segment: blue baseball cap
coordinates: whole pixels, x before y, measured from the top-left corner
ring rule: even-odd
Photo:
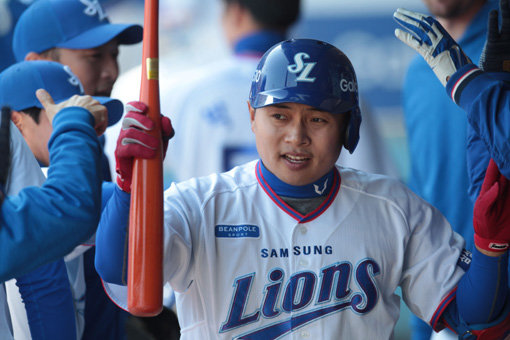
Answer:
[[[13,51],[17,61],[22,61],[29,52],[40,53],[55,47],[73,49],[84,49],[95,48],[104,44],[117,37],[119,44],[134,44],[140,42],[143,37],[143,28],[136,24],[111,24],[98,0],[37,0],[24,11],[16,23],[13,34]]]
[[[55,103],[59,103],[75,95],[84,95],[83,88],[79,80],[72,72],[69,67],[56,62],[50,61],[36,60],[38,61],[23,61],[15,64],[0,72],[0,106],[10,106],[13,110],[20,111],[34,107],[43,108],[36,96],[35,91],[41,88],[45,89],[52,97]],[[118,100],[107,97],[100,97],[92,96],[108,109],[108,127],[119,121],[123,112],[123,104]]]

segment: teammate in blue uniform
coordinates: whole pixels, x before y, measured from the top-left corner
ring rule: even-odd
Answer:
[[[449,97],[467,113],[468,127],[467,162],[470,181],[469,186],[469,193],[474,202],[482,189],[487,167],[492,158],[503,175],[510,179],[509,129],[510,119],[508,108],[507,88],[510,73],[488,73],[492,71],[504,71],[508,59],[510,11],[508,0],[502,0],[500,4],[503,20],[501,32],[499,31],[497,10],[490,13],[488,38],[480,61],[481,65],[487,72],[482,72],[469,58],[462,49],[435,19],[419,13],[398,9],[394,16],[406,31],[396,29],[396,36],[405,43],[422,55],[446,90]],[[495,243],[492,247],[501,247],[500,243]]]
[[[260,158],[224,173],[197,178],[174,184],[164,194],[164,278],[177,293],[177,309],[184,339],[211,338],[273,339],[297,336],[325,339],[392,338],[400,301],[394,290],[399,286],[410,309],[437,330],[447,327],[462,335],[475,334],[491,337],[504,336],[510,317],[507,283],[508,251],[489,248],[478,239],[491,240],[494,232],[503,231],[502,240],[510,243],[509,183],[493,164],[489,167],[483,189],[475,206],[476,249],[472,259],[462,249],[466,242],[450,226],[438,210],[416,196],[396,180],[335,165],[342,147],[353,153],[357,145],[361,120],[356,77],[351,63],[341,51],[327,43],[308,39],[297,39],[278,43],[262,57],[253,78],[249,99],[250,120]],[[117,188],[103,213],[97,235],[96,265],[104,280],[121,285],[125,278],[124,248],[129,208],[129,195]],[[126,302],[115,292],[123,287],[106,284],[106,290],[123,306]],[[121,136],[118,143],[129,144],[129,140]]]
[[[16,62],[16,60],[12,51],[12,39],[14,26],[22,12],[24,11],[33,0],[5,0],[0,3],[0,18],[1,23],[0,28],[0,49],[2,52],[0,55],[0,71],[1,71],[12,64]]]
[[[19,276],[43,264],[61,257],[93,234],[99,219],[101,190],[100,171],[100,149],[94,125],[106,127],[103,123],[106,119],[106,109],[96,101],[86,97],[74,97],[64,102],[54,105],[49,94],[42,90],[38,95],[53,126],[53,134],[49,142],[50,156],[53,164],[47,180],[41,188],[35,187],[43,183],[44,177],[35,159],[17,129],[12,125],[10,134],[12,159],[9,175],[5,188],[7,193],[18,193],[15,195],[6,197],[1,207],[0,234],[0,281],[4,281],[15,276]],[[0,286],[0,331],[3,339],[13,339],[4,288]],[[64,315],[60,322],[72,321],[72,323],[60,329],[68,336],[75,337],[74,326],[74,318],[68,320]],[[36,333],[32,338],[57,335],[50,329],[45,329],[46,333]],[[9,145],[2,144],[2,155],[8,156]],[[3,126],[10,117],[6,115],[2,117]],[[7,133],[3,130],[2,137]]]
[[[79,82],[69,69],[60,64],[52,62],[35,61],[16,64],[3,71],[0,75],[0,104],[13,107],[12,118],[32,150],[37,150],[34,154],[39,162],[45,166],[49,165],[49,152],[47,146],[51,133],[51,125],[35,95],[35,91],[39,88],[44,88],[52,92],[56,101],[61,101],[70,97],[75,94],[81,94]],[[22,308],[25,309],[30,328],[30,334],[25,334],[24,330],[17,323],[13,324],[16,337],[28,337],[37,338],[48,336],[54,339],[64,339],[76,336],[74,304],[64,261],[60,259],[54,262],[40,267],[29,273],[16,277],[16,288],[10,281],[7,285],[8,293],[11,288],[19,289],[23,302]],[[119,101],[109,100],[110,118],[115,121],[122,114],[122,105]],[[15,309],[16,300],[10,299],[10,310]]]
[[[42,137],[51,134],[51,126],[48,132],[49,123],[45,118],[33,94],[36,88],[47,88],[55,94],[56,101],[74,94],[82,94],[82,88],[80,82],[67,66],[55,62],[43,61],[28,61],[16,64],[5,70],[0,76],[0,102],[9,104],[15,109],[13,113],[15,122],[30,145],[38,161],[43,164],[47,161],[45,156],[48,152],[45,146],[48,142]],[[69,334],[59,331],[63,327],[69,327],[74,324],[74,315],[72,303],[70,313],[72,317],[72,323],[65,323],[63,319],[64,311],[67,300],[62,295],[58,298],[45,293],[48,289],[35,291],[34,284],[40,287],[45,282],[51,283],[55,280],[45,280],[47,273],[41,273],[38,281],[33,271],[32,275],[34,283],[26,291],[31,294],[29,302],[34,294],[38,299],[33,299],[36,303],[36,311],[50,309],[50,312],[43,313],[35,312],[33,317],[28,313],[28,319],[32,336],[37,338],[36,334],[46,334],[55,333],[52,338],[69,338]],[[108,123],[118,120],[122,113],[122,104],[116,100],[110,100],[107,105],[110,113]],[[109,191],[113,190],[114,183],[103,182],[103,206],[110,195]],[[145,144],[150,146],[153,141],[150,136],[131,136],[135,139],[140,137]],[[166,118],[162,119],[163,131],[171,130],[170,121]],[[25,282],[30,280],[21,277],[20,291],[24,294]],[[34,330],[34,326],[46,330],[45,332]],[[55,292],[56,288],[52,286],[49,292]],[[24,301],[28,300],[25,293],[23,297]],[[57,320],[50,318],[53,316],[58,316]],[[136,154],[136,149],[129,154]],[[70,295],[69,302],[73,302]],[[28,312],[33,311],[27,307]],[[69,284],[66,280],[68,289]]]
[[[506,88],[506,82],[510,80],[510,17],[510,5],[508,0],[500,0],[501,28],[499,28],[498,11],[491,11],[489,19],[489,29],[485,46],[480,59],[480,69],[486,72],[499,72],[491,75],[473,71],[474,65],[468,66],[453,75],[447,85],[447,92],[454,101],[466,111],[470,124],[468,132],[468,152],[467,157],[470,180],[470,194],[472,199],[476,198],[480,190],[485,173],[485,165],[489,163],[490,158],[494,159],[504,176],[510,178],[508,143],[510,135],[508,131],[510,120],[508,113],[501,112],[509,107],[500,104],[500,100],[504,102],[505,98],[499,98],[499,92],[506,96],[505,90],[498,87]],[[470,77],[464,77],[467,73]]]
[[[420,56],[416,56],[409,65],[402,88],[402,102],[409,153],[410,169],[407,183],[413,191],[440,210],[446,217],[454,229],[466,239],[467,244],[466,249],[472,250],[472,216],[473,204],[467,192],[469,181],[466,163],[466,128],[468,124],[464,113],[444,94],[444,90],[427,64]],[[478,60],[485,40],[488,14],[490,10],[497,7],[497,0],[423,0],[431,14],[446,24],[447,29],[457,36],[459,43],[472,60]],[[412,317],[413,340],[426,340],[430,339],[431,329]]]
[[[134,24],[111,23],[100,1],[70,0],[37,0],[25,10],[15,26],[12,47],[17,61],[28,60],[45,60],[56,61],[68,66],[81,82],[85,94],[95,96],[109,96],[119,73],[118,58],[120,45],[138,44],[142,39],[142,26]],[[117,339],[125,338],[125,321],[128,315],[112,304],[104,294],[99,278],[93,266],[95,247],[81,247],[82,254],[75,253],[72,257],[66,258],[77,306],[80,315],[85,318],[85,328],[81,329],[84,339],[110,338]],[[103,163],[102,179],[111,181],[110,171],[107,158],[103,153]],[[105,139],[102,135],[100,141],[104,147]]]
[[[107,114],[104,107],[89,97],[75,97],[59,104],[52,104],[50,97],[42,91],[37,94],[43,104],[53,128],[53,133],[49,142],[50,154],[54,164],[47,179],[41,188],[31,187],[23,189],[15,196],[7,195],[2,205],[2,218],[0,255],[0,282],[26,272],[48,261],[62,256],[77,244],[92,234],[99,219],[100,183],[97,175],[99,171],[99,144],[93,126],[102,124],[102,130],[106,127],[103,122]],[[23,169],[19,169],[17,161],[21,158],[33,159],[18,132],[12,131],[15,140],[9,179],[6,184],[7,192],[11,186],[16,186],[10,182],[17,179],[16,172],[23,173]],[[38,165],[33,161],[27,160],[32,168]],[[89,165],[74,169],[76,164]]]

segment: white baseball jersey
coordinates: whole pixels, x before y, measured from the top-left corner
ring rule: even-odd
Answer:
[[[39,186],[44,182],[45,178],[35,158],[15,125],[11,123],[10,129],[11,133],[11,167],[6,187],[6,193],[10,196],[16,195],[22,188],[29,186]],[[3,339],[12,339],[13,329],[11,323],[4,284],[0,284],[0,333]],[[25,335],[25,333],[20,333],[21,330],[15,325],[15,332]]]
[[[337,167],[331,189],[325,201],[315,210],[304,217],[277,197],[260,170],[259,162],[254,161],[220,175],[213,175],[172,185],[165,193],[164,204],[165,233],[164,278],[176,290],[177,309],[183,339],[265,339],[305,337],[313,339],[390,339],[399,316],[400,299],[395,293],[396,287],[401,286],[403,298],[413,313],[425,320],[434,320],[465,271],[457,265],[464,243],[463,239],[453,231],[440,212],[416,196],[397,180],[345,168]]]

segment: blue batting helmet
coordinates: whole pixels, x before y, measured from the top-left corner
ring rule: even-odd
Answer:
[[[350,119],[344,146],[352,154],[359,140],[359,130],[361,122],[361,115],[359,105],[357,81],[353,66],[345,54],[335,47],[325,42],[311,39],[293,39],[277,43],[265,53],[258,65],[252,83],[249,98],[250,105],[254,108],[259,108],[274,104],[289,102],[305,104],[335,114],[350,113]]]

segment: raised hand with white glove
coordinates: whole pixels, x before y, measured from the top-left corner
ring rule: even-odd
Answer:
[[[418,52],[425,60],[429,65],[443,85],[446,86],[447,81],[457,70],[466,65],[472,63],[457,43],[433,17],[399,8],[394,13],[394,19],[406,30],[398,29],[395,30],[395,36],[400,40]]]

